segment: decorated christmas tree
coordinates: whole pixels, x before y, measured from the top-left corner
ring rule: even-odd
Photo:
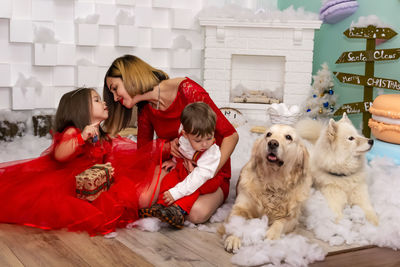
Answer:
[[[311,93],[310,97],[307,99],[305,107],[306,115],[314,119],[321,117],[327,117],[333,115],[335,108],[336,100],[336,96],[334,95],[333,86],[334,86],[332,73],[329,69],[327,63],[322,63],[322,69],[318,70],[317,74],[313,76],[313,81]]]

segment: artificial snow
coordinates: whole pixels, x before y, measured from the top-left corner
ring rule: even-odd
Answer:
[[[59,41],[55,36],[55,32],[51,29],[44,27],[34,27],[34,42],[37,43],[54,44],[59,42]]]
[[[136,221],[127,225],[126,228],[130,229],[134,227],[138,228],[139,230],[151,232],[155,232],[159,231],[162,225],[162,222],[157,218],[144,218]]]
[[[266,21],[277,20],[281,21],[296,20],[318,20],[318,14],[304,10],[305,9],[301,7],[295,10],[293,5],[282,11],[274,7],[265,9],[259,9],[256,11],[233,4],[229,4],[221,7],[211,6],[207,7],[200,11],[199,16],[201,19],[208,18],[220,18],[241,20],[252,21]]]
[[[352,21],[351,26],[352,27],[366,27],[370,25],[373,25],[377,27],[382,27],[393,28],[380,20],[380,18],[375,15],[370,15],[368,16],[360,16],[356,22]]]
[[[344,218],[336,224],[333,213],[329,208],[322,194],[318,191],[313,189],[310,197],[305,206],[305,211],[301,219],[302,227],[312,231],[315,236],[333,246],[346,244],[351,245],[365,245],[369,244],[392,248],[396,250],[400,248],[400,198],[400,166],[394,164],[388,159],[376,158],[367,165],[369,175],[367,179],[371,201],[379,217],[379,223],[377,227],[370,224],[365,218],[363,211],[357,206],[344,208]],[[264,239],[265,232],[268,227],[267,217],[245,221],[241,218],[236,218],[227,223],[227,232],[238,232],[243,238],[243,246],[232,256],[232,263],[247,266],[264,264],[285,266],[304,266],[318,260],[323,260],[326,253],[320,246],[312,242],[303,236],[292,233],[284,236],[279,240],[272,241]],[[235,197],[235,187],[240,170],[250,157],[252,144],[262,135],[250,132],[252,126],[261,126],[260,122],[248,122],[237,128],[240,137],[239,142],[231,158],[232,164],[232,172],[231,191],[226,203],[210,218],[210,223],[223,222],[231,210]],[[29,134],[22,137],[16,137],[13,142],[0,142],[0,162],[36,157],[52,143],[50,138],[39,138]],[[154,218],[145,218],[132,223],[127,227],[136,227],[143,230],[154,232],[167,225]],[[186,222],[186,227],[195,227],[199,230],[216,233],[218,224],[196,225]]]
[[[116,17],[116,24],[119,25],[132,25],[135,23],[135,19],[134,15],[127,11],[120,9]]]
[[[76,19],[75,18],[75,23],[82,24],[97,24],[99,20],[100,16],[99,14],[92,14],[85,17],[80,17]]]

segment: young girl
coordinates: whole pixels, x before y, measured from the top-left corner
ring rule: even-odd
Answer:
[[[220,161],[221,155],[219,147],[215,143],[214,137],[216,121],[216,115],[212,109],[205,102],[195,102],[186,106],[182,112],[179,142],[179,150],[185,159],[179,158],[164,162],[162,166],[168,169],[175,168],[163,178],[157,203],[148,208],[139,209],[139,217],[157,217],[162,220],[179,229],[183,227],[185,215],[189,214],[194,203],[201,194],[212,193],[218,190],[219,185],[212,183],[207,183],[215,174]],[[184,165],[184,160],[190,161],[195,166],[189,173]]]
[[[79,88],[62,96],[55,117],[53,143],[40,157],[30,160],[0,164],[0,202],[5,203],[0,210],[0,222],[21,224],[46,229],[67,229],[71,231],[87,231],[90,235],[105,234],[114,231],[116,227],[121,227],[137,218],[138,205],[140,192],[146,189],[153,178],[155,167],[158,163],[157,156],[162,147],[154,143],[151,148],[137,156],[136,144],[128,139],[118,138],[111,140],[101,128],[100,123],[108,117],[108,108],[94,89],[86,88]],[[114,183],[107,192],[104,192],[92,202],[76,198],[75,176],[97,163],[105,163],[110,161],[114,169]]]

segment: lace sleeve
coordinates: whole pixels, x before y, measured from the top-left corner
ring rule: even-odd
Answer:
[[[183,82],[182,86],[183,92],[189,103],[201,101],[207,103],[213,110],[216,113],[217,117],[216,132],[220,133],[224,137],[229,136],[236,132],[235,128],[232,125],[226,118],[210,97],[208,93],[200,85],[188,79]]]
[[[86,143],[82,138],[81,134],[79,130],[75,128],[69,128],[62,133],[56,133],[54,139],[54,158],[58,161],[63,162],[68,161],[74,158],[80,154],[84,152],[82,146]]]
[[[138,128],[137,141],[138,147],[142,147],[146,144],[153,140],[154,134],[154,129],[153,125],[152,125],[149,117],[148,110],[143,106],[139,106],[138,109]]]

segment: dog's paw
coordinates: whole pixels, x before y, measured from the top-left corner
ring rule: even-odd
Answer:
[[[280,231],[276,231],[273,227],[270,227],[267,231],[265,237],[270,240],[276,240],[280,239],[281,233]]]
[[[376,226],[378,226],[379,222],[379,220],[376,214],[375,213],[375,212],[370,211],[372,212],[367,212],[366,215],[366,219],[371,223]]]
[[[225,249],[226,251],[231,252],[235,252],[239,249],[241,245],[241,241],[239,237],[232,235],[231,235],[226,238],[224,243]]]

